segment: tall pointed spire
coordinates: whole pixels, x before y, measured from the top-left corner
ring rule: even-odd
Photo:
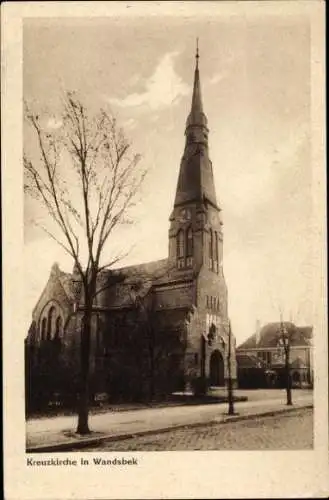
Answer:
[[[202,201],[206,198],[213,206],[217,207],[217,203],[213,178],[212,165],[208,155],[208,135],[207,120],[202,104],[199,65],[199,48],[197,43],[196,51],[193,89],[191,109],[187,119],[185,132],[186,140],[184,153],[181,164],[176,193],[175,202],[175,206],[191,202]]]
[[[196,60],[194,76],[193,92],[192,99],[191,111],[188,117],[187,122],[187,126],[192,125],[200,125],[207,126],[207,120],[205,115],[203,111],[200,80],[199,67],[199,59],[200,57],[199,52],[198,39],[197,37],[196,52],[196,57],[195,55]]]

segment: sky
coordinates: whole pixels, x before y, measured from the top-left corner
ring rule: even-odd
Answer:
[[[76,90],[91,110],[108,105],[132,142],[134,151],[141,154],[143,165],[149,172],[141,194],[142,201],[136,210],[136,223],[120,241],[133,246],[132,252],[122,265],[154,260],[167,257],[169,217],[173,204],[180,162],[184,147],[185,122],[191,105],[196,37],[199,38],[201,84],[204,110],[208,118],[210,154],[213,165],[216,190],[224,224],[224,273],[228,288],[229,313],[238,345],[255,331],[256,322],[279,321],[280,309],[285,319],[291,319],[300,325],[313,323],[313,284],[314,251],[312,244],[312,183],[310,105],[310,31],[308,19],[302,15],[285,16],[249,15],[221,16],[217,9],[217,15],[188,16],[80,18],[25,19],[23,33],[23,98],[40,111],[50,109],[55,119],[49,126],[56,128],[61,91]],[[62,270],[71,272],[73,264],[57,245],[32,224],[38,212],[36,204],[25,198],[25,249],[26,329],[31,319],[32,310],[47,281],[52,263],[57,260]],[[29,139],[28,131],[24,130],[25,142]]]

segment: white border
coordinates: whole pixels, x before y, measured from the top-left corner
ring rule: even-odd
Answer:
[[[326,276],[325,219],[324,118],[324,3],[316,1],[302,2],[278,1],[274,2],[145,2],[127,4],[123,2],[71,2],[7,3],[2,6],[2,159],[3,287],[4,413],[5,497],[9,499],[114,498],[216,498],[326,497],[328,492],[328,387],[326,294],[327,290]],[[299,452],[188,452],[134,453],[139,459],[139,466],[126,468],[27,468],[25,453],[24,390],[24,374],[21,307],[24,302],[23,224],[22,167],[22,17],[61,17],[144,16],[183,15],[200,16],[204,13],[209,14],[210,9],[222,16],[243,15],[287,15],[299,13],[309,15],[312,26],[312,120],[313,127],[312,150],[314,213],[314,234],[318,250],[314,262],[314,281],[319,284],[314,296],[315,312],[315,358],[316,374],[315,403],[315,451]]]

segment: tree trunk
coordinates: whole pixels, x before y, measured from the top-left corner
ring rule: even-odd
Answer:
[[[84,314],[82,322],[80,353],[81,372],[79,401],[78,412],[78,420],[77,433],[84,435],[90,433],[88,421],[89,415],[89,378],[90,356],[90,350],[92,307],[92,303],[88,300],[85,306]]]
[[[228,403],[229,405],[228,410],[228,414],[230,415],[234,415],[235,411],[234,410],[234,403],[233,388],[232,383],[231,362],[231,327],[229,327],[228,346]]]
[[[287,405],[292,405],[291,383],[290,370],[290,354],[289,349],[288,347],[285,353],[285,363],[286,381],[286,385],[287,401]]]

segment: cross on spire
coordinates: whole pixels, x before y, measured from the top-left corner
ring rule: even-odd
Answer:
[[[199,40],[197,36],[196,43],[196,66],[198,69],[199,55],[199,51],[198,40]]]

